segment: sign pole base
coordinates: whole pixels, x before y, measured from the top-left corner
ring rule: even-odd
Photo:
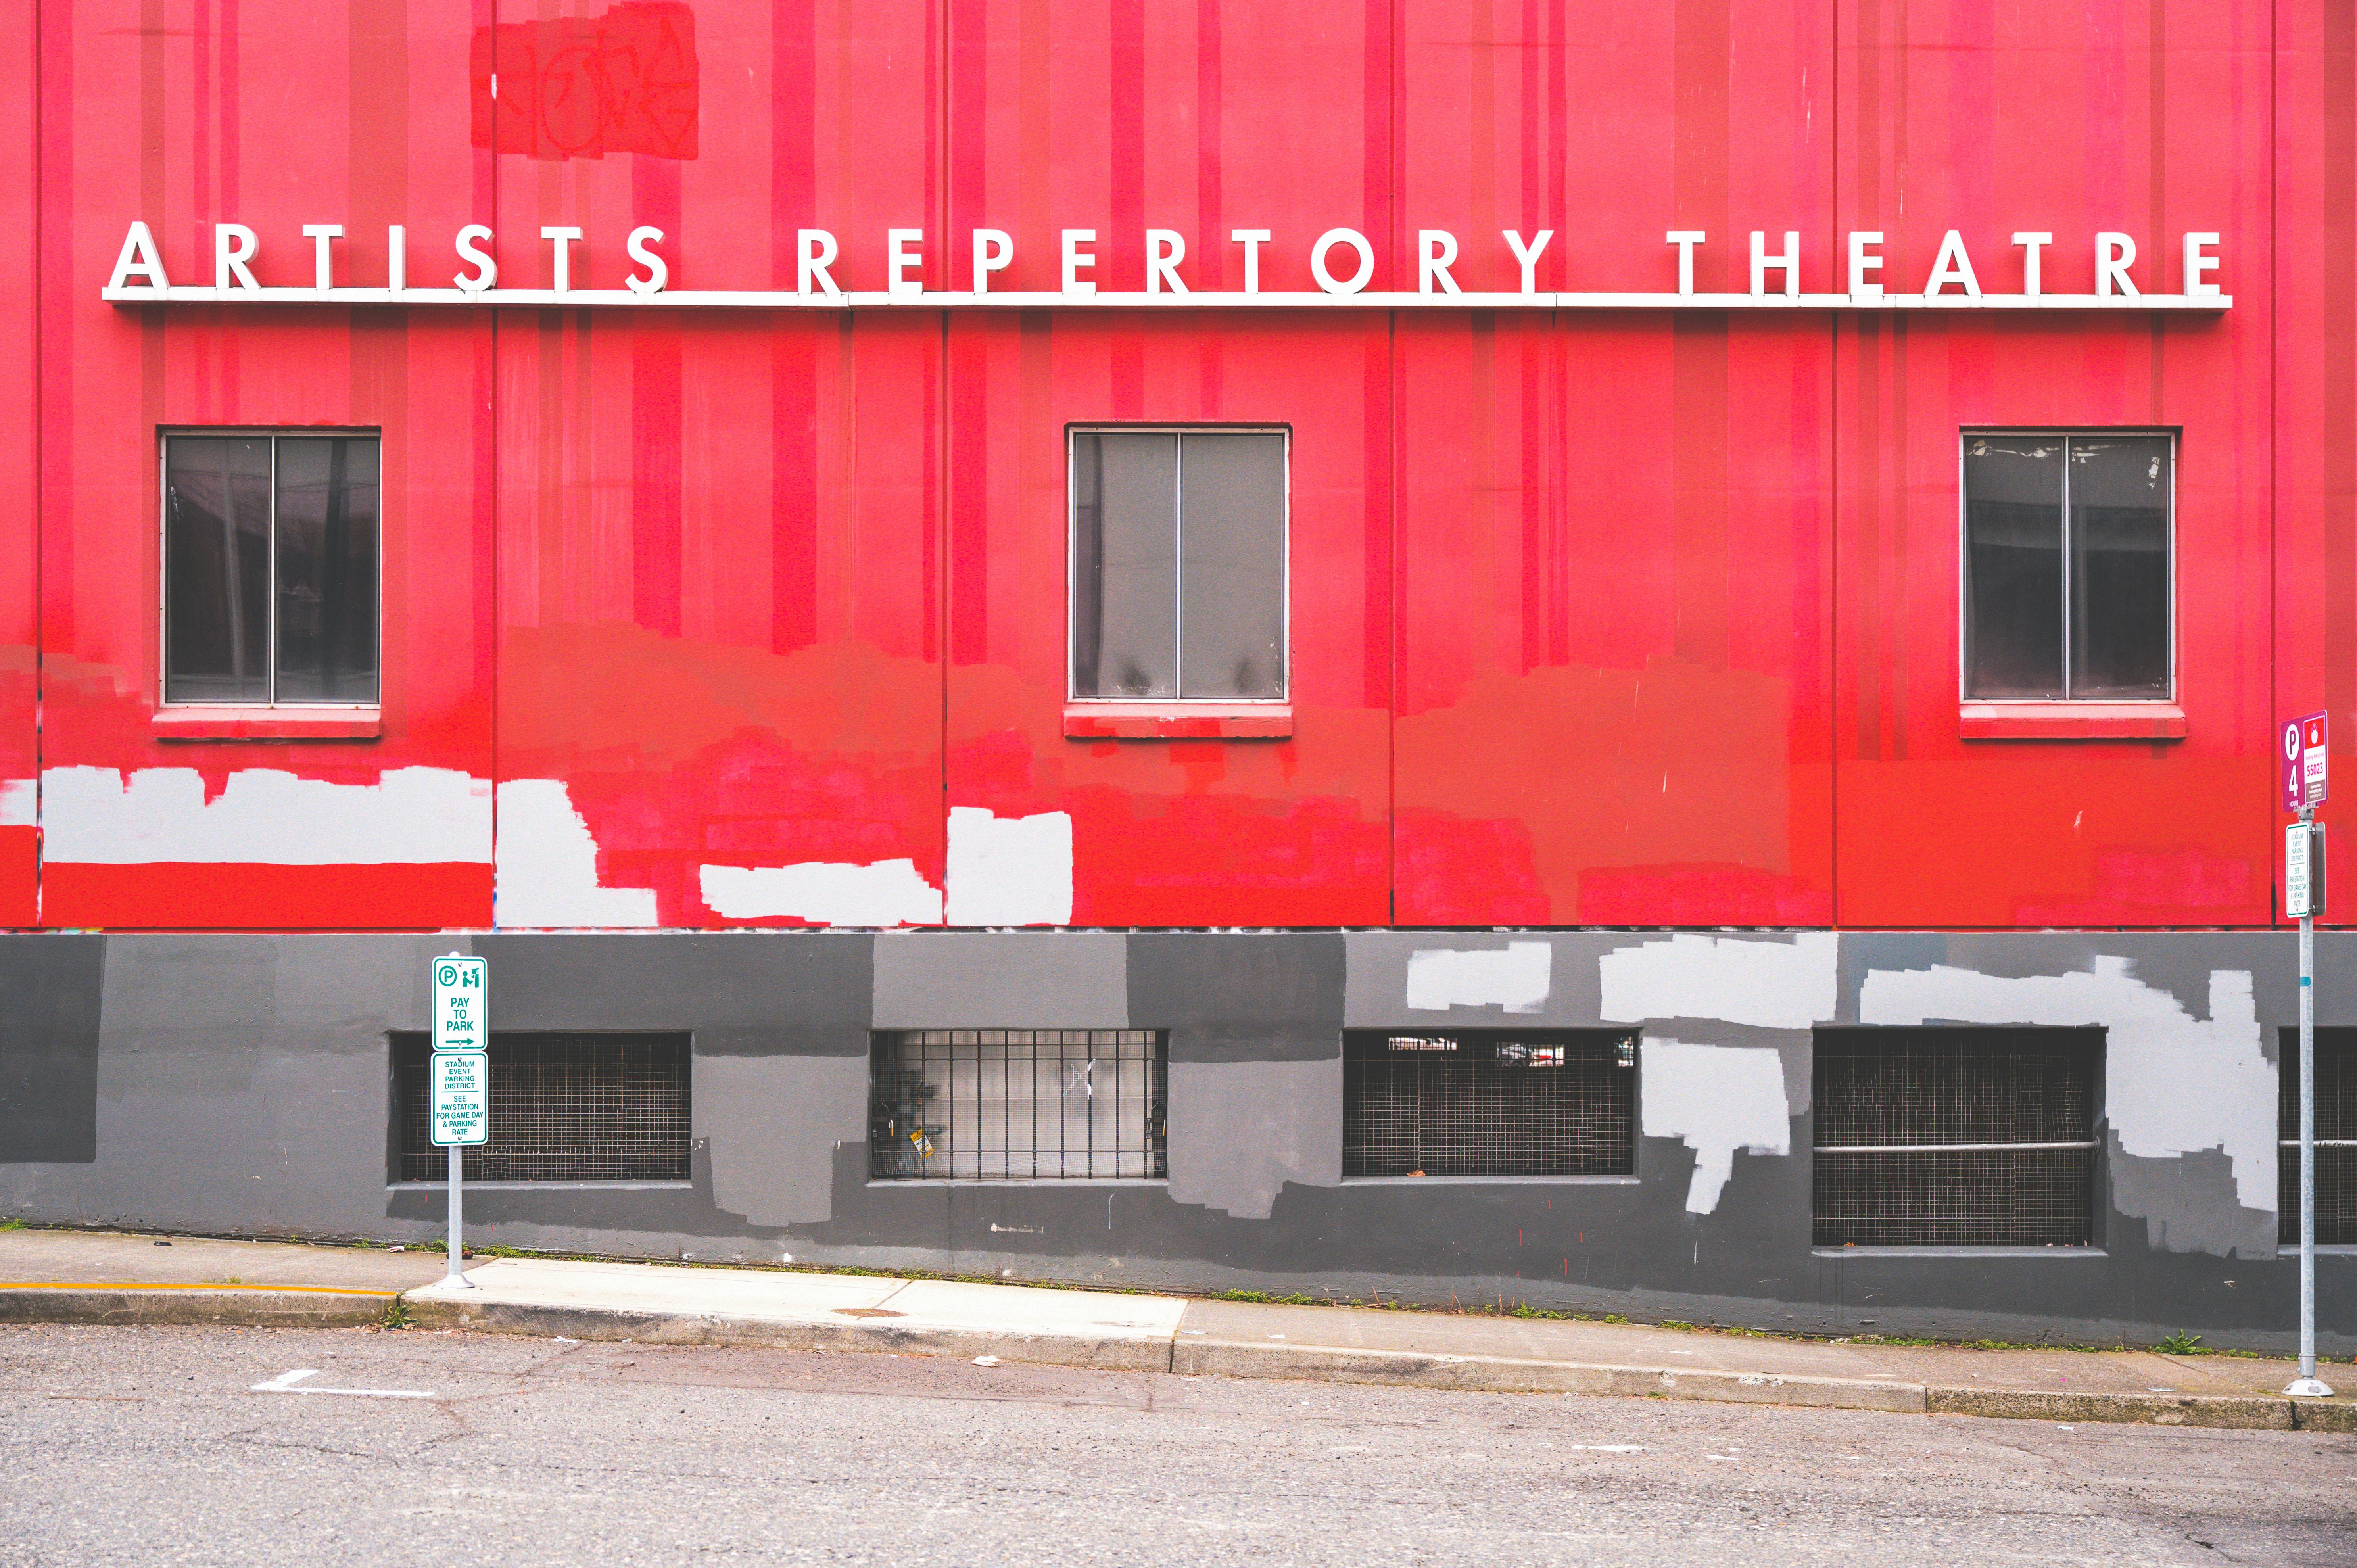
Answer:
[[[462,1219],[462,1150],[458,1144],[448,1146],[448,1179],[447,1184],[448,1215],[447,1273],[439,1286],[446,1289],[479,1289],[461,1272],[462,1246],[461,1240]]]
[[[2295,1380],[2283,1391],[2288,1397],[2329,1398],[2333,1396],[2334,1391],[2321,1380],[2312,1376]]]

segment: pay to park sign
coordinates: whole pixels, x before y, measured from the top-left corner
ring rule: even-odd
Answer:
[[[487,961],[481,958],[452,955],[435,959],[432,974],[433,1007],[433,1045],[436,1051],[488,1049],[488,1005]]]

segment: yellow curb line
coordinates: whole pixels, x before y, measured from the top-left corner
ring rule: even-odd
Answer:
[[[371,1289],[297,1285],[237,1285],[200,1283],[124,1282],[0,1282],[0,1290],[85,1290],[135,1291],[192,1290],[222,1293],[303,1293],[382,1297],[397,1297],[402,1292]]]

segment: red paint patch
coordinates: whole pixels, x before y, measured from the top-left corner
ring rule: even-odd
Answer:
[[[493,867],[478,862],[312,865],[214,863],[98,864],[50,862],[43,871],[46,922],[52,927],[239,929],[387,929],[489,926]]]
[[[503,24],[477,29],[471,58],[474,145],[552,161],[632,153],[687,161],[698,156],[699,74],[693,16],[687,5],[673,0],[634,0],[610,7],[602,16]]]

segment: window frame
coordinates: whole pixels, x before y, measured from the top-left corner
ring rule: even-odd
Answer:
[[[1294,693],[1294,610],[1291,576],[1292,467],[1293,432],[1290,425],[1253,423],[1157,423],[1073,422],[1065,425],[1066,478],[1062,529],[1066,567],[1066,613],[1062,656],[1066,675],[1064,697],[1067,706],[1083,711],[1174,712],[1183,714],[1288,713]],[[1076,541],[1077,438],[1083,435],[1150,435],[1169,434],[1178,438],[1174,467],[1174,686],[1184,689],[1185,585],[1183,560],[1185,528],[1183,503],[1185,437],[1189,435],[1274,435],[1282,441],[1284,509],[1280,519],[1280,596],[1282,669],[1279,695],[1272,698],[1217,697],[1207,698],[1100,696],[1078,693],[1074,654],[1079,592]]]
[[[1910,1026],[1819,1026],[1811,1032],[1811,1104],[1808,1115],[1811,1250],[1817,1256],[2089,1256],[2104,1254],[2106,1246],[2105,1151],[2111,1135],[2107,1102],[2113,1055],[2109,1026],[1929,1023]],[[2086,1139],[1992,1139],[1833,1144],[1826,1142],[1829,1108],[1842,1102],[1837,1087],[1827,1082],[1828,1057],[1863,1055],[1868,1040],[1876,1052],[1904,1053],[1918,1043],[1925,1048],[1919,1055],[1935,1058],[1951,1047],[1932,1043],[1942,1036],[1978,1039],[1980,1050],[1990,1055],[2021,1050],[2011,1040],[2021,1036],[2079,1036],[2056,1041],[2051,1053],[2082,1052],[2087,1071]],[[1894,1217],[1828,1216],[1824,1204],[1826,1156],[1847,1159],[1935,1155],[2009,1154],[2084,1154],[2088,1163],[2083,1189],[2086,1219],[2084,1241],[1962,1240],[1952,1237],[1896,1240],[1828,1240],[1827,1230],[1842,1223],[1896,1223]]]
[[[881,1028],[870,1029],[865,1102],[867,1121],[866,1180],[871,1187],[984,1187],[1038,1186],[1067,1188],[1094,1187],[1167,1187],[1169,1180],[1169,1079],[1172,1032],[1165,1027],[998,1025]],[[973,1173],[881,1170],[886,1139],[897,1146],[897,1133],[879,1132],[879,1121],[894,1102],[885,1093],[883,1070],[888,1058],[897,1062],[906,1048],[942,1052],[952,1090],[942,1100],[944,1136],[957,1136],[956,1049],[963,1044],[975,1050],[977,1081],[984,1051],[993,1047],[1007,1053],[1014,1041],[981,1039],[983,1036],[1028,1035],[1034,1064],[1029,1175],[1012,1174],[1016,1148],[1010,1138],[997,1150],[1004,1174],[985,1175],[980,1168],[989,1150],[977,1141],[967,1154],[953,1141],[940,1156],[952,1167],[963,1157],[975,1162]],[[1147,1036],[1143,1101],[1142,1175],[1042,1174],[1038,1167],[1048,1148],[1039,1138],[1037,1067],[1039,1047],[1045,1043],[1061,1048],[1082,1044],[1092,1055],[1099,1045],[1119,1049],[1121,1039],[1072,1040],[1069,1036]],[[1059,1141],[1052,1153],[1060,1165],[1071,1156],[1060,1136],[1066,1122],[1058,1116]],[[1017,1059],[1011,1055],[1000,1056],[1002,1070]],[[973,1106],[985,1103],[978,1095],[963,1101]],[[1001,1129],[1012,1134],[1011,1111]],[[1035,1038],[1043,1035],[1062,1036],[1050,1042]],[[1011,1096],[999,1103],[1010,1109],[1016,1102]],[[949,1036],[934,1042],[920,1039],[929,1036]],[[961,1043],[956,1036],[976,1036]],[[1115,1164],[1123,1157],[1116,1144]]]
[[[1337,1152],[1344,1186],[1398,1184],[1510,1185],[1513,1184],[1635,1185],[1644,1175],[1642,1161],[1644,1093],[1642,1031],[1633,1026],[1552,1026],[1516,1028],[1488,1024],[1467,1027],[1417,1024],[1396,1026],[1352,1026],[1341,1035],[1340,1131]],[[1432,1050],[1446,1039],[1449,1053],[1512,1045],[1588,1050],[1609,1046],[1622,1059],[1610,1068],[1612,1088],[1625,1095],[1627,1148],[1620,1169],[1447,1171],[1442,1174],[1394,1174],[1365,1171],[1365,1152],[1354,1155],[1351,1139],[1356,1112],[1361,1112],[1367,1085],[1363,1068],[1354,1071],[1353,1065],[1383,1057],[1375,1044],[1422,1038]],[[1475,1160],[1492,1155],[1487,1147],[1474,1153]],[[1420,1095],[1417,1112],[1420,1120],[1426,1110]],[[1591,1135],[1583,1126],[1577,1136]]]
[[[380,715],[385,698],[385,593],[387,542],[391,530],[388,489],[384,482],[382,426],[261,424],[250,426],[208,424],[156,427],[156,541],[157,570],[156,692],[158,715],[311,716],[330,721],[341,717]],[[268,652],[271,696],[264,703],[242,700],[176,701],[169,696],[171,674],[169,443],[174,439],[263,439],[270,440]],[[277,525],[278,469],[277,443],[283,438],[373,438],[378,444],[378,502],[374,618],[376,701],[370,703],[282,701],[277,694],[279,657],[278,579],[279,538]]]
[[[1958,701],[1963,707],[2018,713],[2043,708],[2074,713],[2106,709],[2161,714],[2179,711],[2182,686],[2179,666],[2180,593],[2178,570],[2179,470],[2182,427],[2159,425],[1967,425],[1959,427],[1956,445]],[[1972,693],[1972,626],[1971,528],[1966,477],[1967,447],[1975,439],[2016,437],[2097,438],[2164,439],[2168,445],[2166,534],[2168,693],[2158,697],[2081,696],[2068,694],[2072,672],[2072,520],[2070,499],[2070,465],[2066,449],[2061,500],[2062,574],[2059,610],[2061,618],[2061,668],[2064,688],[2063,695],[2023,697],[1980,696]]]

